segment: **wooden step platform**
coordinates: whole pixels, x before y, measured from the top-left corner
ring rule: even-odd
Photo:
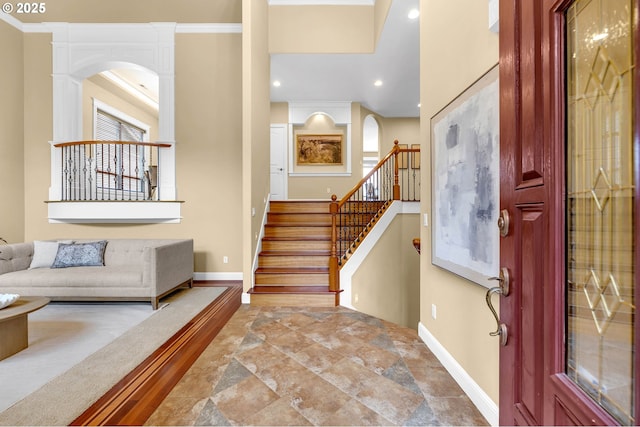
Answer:
[[[258,256],[258,267],[255,273],[254,287],[249,291],[252,306],[292,306],[325,307],[339,305],[339,293],[329,291],[329,261],[331,242],[331,217],[329,209],[330,201],[271,201],[265,227],[265,234],[262,240],[262,250]]]
[[[339,305],[339,292],[332,292],[328,290],[328,286],[314,286],[310,287],[304,286],[300,287],[292,286],[255,286],[250,292],[251,296],[251,305],[256,306],[290,306],[313,307],[331,307]]]

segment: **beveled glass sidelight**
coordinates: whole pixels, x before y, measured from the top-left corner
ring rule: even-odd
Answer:
[[[633,32],[634,2],[629,0],[578,0],[566,11],[566,121],[567,131],[566,154],[566,263],[567,296],[566,318],[567,332],[566,373],[573,381],[622,424],[635,424],[634,403],[634,328],[633,319],[635,310],[634,217],[633,82],[634,53]]]

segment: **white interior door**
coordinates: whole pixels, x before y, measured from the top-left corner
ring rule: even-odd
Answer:
[[[287,130],[286,125],[271,125],[270,148],[270,188],[271,200],[287,200],[287,164],[286,160],[287,146]]]

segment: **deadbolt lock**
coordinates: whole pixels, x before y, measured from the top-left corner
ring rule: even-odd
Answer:
[[[500,235],[503,237],[507,236],[509,232],[510,222],[510,217],[509,213],[506,209],[502,209],[504,210],[501,210],[500,215],[497,222],[498,227],[500,231]]]

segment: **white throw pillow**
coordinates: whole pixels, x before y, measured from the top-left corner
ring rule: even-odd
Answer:
[[[34,241],[34,252],[29,269],[42,268],[50,268],[54,261],[58,250],[59,243],[71,243],[72,241],[67,240],[59,242],[53,241]]]

